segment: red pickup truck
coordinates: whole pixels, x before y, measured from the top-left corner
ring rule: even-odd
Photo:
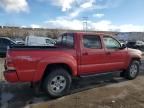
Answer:
[[[14,46],[8,49],[6,57],[5,68],[4,75],[6,80],[10,82],[28,82],[35,83],[40,82],[40,83],[44,89],[50,96],[54,97],[58,97],[62,96],[69,90],[73,77],[78,77],[93,76],[113,72],[121,71],[121,76],[131,80],[132,79],[136,78],[139,72],[140,61],[142,54],[142,52],[138,50],[128,48],[124,45],[122,45],[113,37],[106,34],[100,34],[77,32],[79,33],[65,33],[59,37],[56,46],[52,47],[42,46]]]

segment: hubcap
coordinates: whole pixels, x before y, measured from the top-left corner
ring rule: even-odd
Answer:
[[[130,73],[131,77],[135,77],[137,73],[138,69],[137,65],[136,64],[132,64],[130,68]]]
[[[52,92],[59,93],[63,91],[65,89],[66,85],[66,81],[65,77],[59,75],[59,76],[54,77],[51,81],[50,84],[50,88]]]

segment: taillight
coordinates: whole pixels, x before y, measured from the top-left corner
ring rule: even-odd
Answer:
[[[9,49],[7,52],[5,64],[5,69],[8,70],[13,70],[11,71],[16,70],[12,61],[12,58],[11,60]]]
[[[11,59],[8,59],[6,62],[6,69],[9,70],[16,70],[13,64]]]

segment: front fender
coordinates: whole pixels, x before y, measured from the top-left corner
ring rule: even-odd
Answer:
[[[77,63],[76,59],[72,56],[68,54],[62,54],[64,55],[59,56],[61,55],[46,57],[41,60],[40,61],[37,66],[37,70],[34,75],[33,81],[40,81],[42,78],[46,68],[49,64],[53,64],[62,63],[67,65],[71,68],[73,76],[76,76],[77,74]]]
[[[138,50],[128,48],[128,54],[129,54],[127,66],[128,67],[132,60],[135,59],[139,60],[142,59],[142,52]]]
[[[142,52],[141,51],[136,49],[128,48],[128,52],[131,58],[136,58],[141,59],[142,57]]]

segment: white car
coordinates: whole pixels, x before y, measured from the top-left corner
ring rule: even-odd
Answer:
[[[57,43],[52,39],[47,37],[35,36],[27,36],[25,39],[25,45],[28,46],[53,46]]]

